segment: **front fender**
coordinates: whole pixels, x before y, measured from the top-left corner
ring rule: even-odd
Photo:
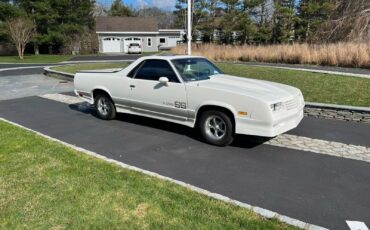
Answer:
[[[234,117],[236,114],[236,110],[233,106],[229,104],[224,102],[215,101],[209,100],[211,101],[206,101],[202,103],[196,108],[195,113],[198,114],[198,111],[204,106],[213,106],[222,107],[229,110],[233,113]]]

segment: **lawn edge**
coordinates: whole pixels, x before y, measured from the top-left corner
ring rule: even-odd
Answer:
[[[134,166],[123,163],[113,159],[108,158],[95,152],[70,144],[42,133],[26,127],[20,124],[11,121],[4,118],[0,117],[0,121],[2,121],[15,126],[31,132],[52,141],[73,149],[77,151],[102,160],[109,163],[116,165],[122,168],[134,171],[163,180],[171,182],[203,195],[234,205],[250,210],[259,215],[268,219],[276,218],[278,220],[282,222],[302,229],[311,230],[329,230],[323,227],[304,222],[278,213],[273,211],[268,210],[260,207],[250,205],[246,203],[235,200],[220,194],[214,193],[209,191],[192,185],[172,178],[161,175],[157,173],[153,172]]]
[[[54,70],[51,68],[55,67],[66,66],[69,64],[64,64],[66,65],[50,66],[43,68],[44,71],[44,75],[51,77],[52,77],[69,81],[71,81],[73,82],[75,74],[73,74],[65,72]]]
[[[136,60],[128,59],[123,59],[121,60],[90,60],[82,61],[84,60],[80,61],[65,61],[57,63],[59,64],[87,64],[91,63],[92,64],[97,63],[95,64],[104,63],[112,63],[129,62],[133,62]]]
[[[274,64],[282,64],[291,65],[287,63],[282,63],[260,62],[244,62],[236,61],[238,62],[229,61],[225,61],[219,60],[221,61],[215,61],[216,63],[233,64],[250,66],[259,67],[271,68],[282,69],[298,71],[310,72],[315,73],[331,74],[341,76],[355,77],[362,78],[370,79],[370,74],[354,73],[340,71],[317,69],[313,69],[309,67],[316,67],[316,65],[307,65],[307,67],[301,66],[278,66]],[[321,66],[324,67],[335,67],[337,66]],[[359,68],[361,69],[368,70],[365,68]],[[355,68],[347,68],[350,69],[357,69]],[[337,67],[339,68],[345,68],[343,67]]]

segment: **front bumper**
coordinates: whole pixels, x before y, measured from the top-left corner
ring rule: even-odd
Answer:
[[[235,132],[238,134],[251,135],[267,137],[274,137],[297,127],[302,120],[304,116],[304,107],[300,108],[280,116],[272,121],[265,121],[255,120],[247,118],[236,118],[236,128]]]
[[[128,53],[135,54],[133,53],[138,53],[136,54],[143,52],[140,50],[128,50]]]

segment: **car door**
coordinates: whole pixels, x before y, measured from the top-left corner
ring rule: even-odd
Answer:
[[[187,104],[187,98],[185,85],[181,82],[168,61],[164,60],[146,60],[136,72],[132,79],[130,79],[130,102],[131,110],[145,114],[169,119],[184,120],[188,119]],[[158,78],[165,77],[169,79],[168,83],[160,83]]]

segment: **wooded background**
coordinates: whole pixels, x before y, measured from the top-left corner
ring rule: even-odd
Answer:
[[[370,0],[229,0],[193,0],[193,32],[195,41],[210,42],[220,44],[247,45],[305,43],[364,42],[370,41]],[[174,11],[167,11],[154,7],[149,7],[137,9],[127,5],[122,0],[113,0],[111,6],[105,7],[91,0],[0,0],[0,44],[10,44],[10,37],[5,25],[7,21],[19,17],[27,17],[36,24],[36,33],[27,47],[27,52],[54,53],[70,53],[75,50],[81,53],[92,53],[97,52],[97,41],[95,33],[95,17],[104,15],[117,16],[127,16],[156,17],[160,23],[159,28],[186,28],[186,0],[177,0]]]

